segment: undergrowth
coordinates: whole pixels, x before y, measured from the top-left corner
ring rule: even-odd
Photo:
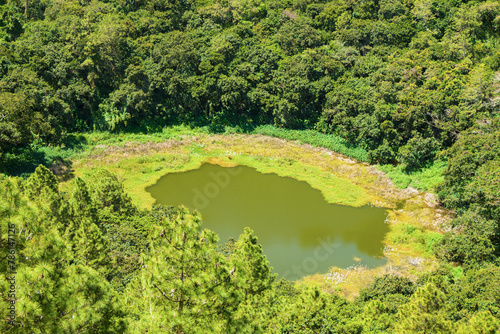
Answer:
[[[388,177],[392,180],[395,186],[401,189],[404,189],[408,187],[412,187],[422,191],[433,191],[437,185],[444,181],[443,172],[446,167],[446,161],[440,160],[436,160],[433,164],[426,168],[411,172],[406,172],[403,165],[399,165],[395,166],[391,165],[377,165],[378,169],[386,173]]]
[[[368,152],[362,148],[356,147],[350,144],[344,139],[335,135],[329,134],[324,134],[310,130],[290,130],[278,128],[270,125],[256,127],[253,131],[254,134],[260,134],[290,140],[297,140],[304,143],[319,147],[323,147],[357,160],[361,162],[368,162]]]

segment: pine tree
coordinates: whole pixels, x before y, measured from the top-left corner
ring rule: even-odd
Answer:
[[[117,214],[130,214],[135,211],[130,198],[123,190],[123,186],[116,176],[110,172],[104,169],[99,169],[90,175],[87,180],[88,187],[90,196],[93,203],[99,211],[106,208],[110,211]]]
[[[401,307],[397,315],[398,320],[395,324],[395,333],[450,333],[452,326],[452,322],[446,319],[447,312],[446,307],[446,295],[432,283],[429,283],[424,286],[420,287],[410,298],[409,302]]]
[[[99,271],[105,271],[107,263],[109,263],[107,251],[108,245],[108,241],[99,228],[90,219],[83,219],[72,241],[76,261],[82,265],[89,266]]]
[[[44,188],[47,188],[51,190],[55,193],[58,193],[58,185],[57,180],[53,173],[43,165],[39,165],[31,176],[27,179],[26,186],[26,192],[27,196],[31,198],[35,198],[41,195]]]
[[[10,274],[5,268],[5,261],[1,261],[0,284],[0,318],[7,319],[7,305],[13,300],[7,295],[13,285],[15,291],[15,303],[18,327],[11,329],[6,321],[0,322],[0,332],[39,333],[97,332],[102,333],[124,332],[125,326],[122,312],[116,294],[102,275],[88,266],[69,261],[72,257],[71,244],[61,233],[61,198],[54,185],[54,178],[48,174],[46,169],[40,167],[26,182],[11,179],[0,181],[0,223],[2,227],[2,238],[5,237],[4,225],[15,225],[15,261],[16,265],[15,284],[5,278]],[[4,257],[5,250],[2,246],[0,256]]]
[[[206,230],[200,231],[201,217],[197,214],[190,214],[184,209],[180,209],[176,218],[172,221],[165,219],[156,227],[152,237],[151,246],[151,253],[147,258],[139,276],[130,284],[127,290],[127,302],[130,312],[140,317],[139,321],[133,322],[130,329],[133,332],[156,331],[191,332],[214,332],[220,330],[226,321],[225,316],[227,309],[234,309],[235,303],[231,289],[232,274],[223,255],[217,251],[217,237],[212,231]]]
[[[235,278],[234,283],[244,299],[252,295],[258,294],[269,288],[277,276],[272,274],[272,270],[266,257],[262,251],[262,247],[258,242],[257,237],[253,235],[253,231],[247,227],[239,238],[234,247],[234,251],[231,256],[231,265]]]
[[[34,172],[26,181],[23,186],[26,194],[29,199],[34,202],[40,207],[51,212],[51,216],[56,219],[61,218],[61,211],[60,213],[62,199],[59,192],[57,179],[52,172],[43,165],[39,165]]]
[[[394,320],[391,315],[386,304],[379,300],[371,300],[365,305],[363,315],[363,326],[364,330],[368,333],[373,333],[385,331],[390,328],[391,324]]]
[[[72,219],[80,219],[83,217],[89,217],[95,222],[97,221],[96,210],[94,206],[86,183],[81,178],[77,177],[75,180],[75,186],[73,190],[70,198],[68,202],[69,209],[69,213]]]
[[[469,321],[468,324],[459,326],[457,333],[460,334],[494,334],[500,332],[500,322],[497,318],[493,317],[489,311],[482,311],[473,316]]]

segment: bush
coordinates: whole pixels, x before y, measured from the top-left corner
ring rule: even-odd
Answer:
[[[397,158],[398,162],[404,165],[406,170],[408,171],[420,169],[425,166],[426,163],[433,160],[440,146],[436,139],[432,138],[423,139],[419,133],[418,135],[410,139],[407,144],[399,148]]]
[[[439,257],[448,261],[470,265],[481,262],[494,260],[495,246],[492,241],[492,237],[495,233],[495,222],[484,218],[474,209],[470,209],[453,221],[453,225],[461,230],[461,233],[450,232],[446,234],[440,242],[436,246],[436,252]]]
[[[366,288],[361,291],[359,299],[366,301],[379,297],[391,294],[400,294],[406,296],[408,296],[414,293],[416,289],[414,283],[405,277],[401,277],[394,275],[390,275],[388,274],[381,277],[377,277],[370,287]]]

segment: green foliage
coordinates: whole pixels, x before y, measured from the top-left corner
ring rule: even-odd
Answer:
[[[264,300],[258,302],[255,306],[262,308],[264,307],[270,311],[265,319],[267,330],[264,332],[282,332],[313,333],[338,332],[357,333],[361,332],[363,328],[363,324],[360,318],[361,309],[357,305],[347,302],[338,296],[325,294],[317,289],[289,289],[282,283],[277,289],[264,296]]]
[[[103,272],[116,290],[122,292],[133,278],[137,270],[141,269],[141,254],[149,252],[149,244],[147,239],[152,223],[149,212],[144,215],[132,216],[120,216],[107,213],[100,215],[100,225],[102,226],[103,234],[107,237],[108,243],[108,252],[104,253],[108,257],[106,267],[107,271]]]
[[[408,187],[412,187],[422,191],[433,191],[444,181],[443,173],[446,167],[446,161],[438,160],[432,163],[432,165],[423,168],[419,170],[407,172],[404,165],[379,165],[378,168],[386,173],[388,177],[392,180],[396,187],[403,189]]]
[[[497,223],[491,220],[487,220],[480,215],[477,210],[470,209],[452,222],[460,231],[459,233],[455,232],[448,232],[440,242],[437,250],[437,254],[448,261],[464,264],[471,264],[480,263],[484,261],[491,261],[495,259],[495,256],[498,251],[493,243],[491,239],[495,236]]]
[[[465,276],[461,277],[456,285],[451,286],[450,297],[450,301],[458,311],[456,317],[465,319],[470,318],[479,313],[489,313],[495,317],[497,321],[500,316],[500,291],[497,283],[500,276],[499,267],[491,264],[486,264],[481,267],[477,266],[467,271]]]
[[[445,181],[441,189],[440,194],[443,200],[444,204],[454,207],[462,207],[466,208],[472,204],[477,203],[488,207],[490,215],[494,213],[498,204],[491,198],[495,198],[496,186],[497,160],[500,153],[500,120],[496,118],[490,121],[485,121],[480,123],[462,134],[457,142],[450,148],[448,153],[451,157],[448,162],[447,170],[445,172]]]
[[[297,17],[291,12],[287,17],[288,19],[281,27],[275,37],[276,40],[286,54],[291,55],[301,52],[308,48],[313,48],[321,44],[321,36],[319,32],[311,26],[311,21],[303,17]]]
[[[108,209],[110,212],[120,214],[130,214],[135,210],[132,205],[130,197],[124,192],[122,184],[118,180],[117,176],[104,169],[93,171],[88,179],[89,189],[89,194],[93,204],[95,205],[98,210]]]
[[[433,138],[424,139],[420,136],[417,136],[410,139],[407,144],[399,148],[398,152],[397,161],[404,166],[406,170],[412,170],[421,168],[426,162],[431,161],[434,157],[439,147],[439,143]]]
[[[398,321],[395,325],[395,331],[398,333],[420,333],[424,332],[441,333],[449,333],[452,328],[452,322],[446,319],[446,303],[447,299],[445,294],[432,283],[429,283],[417,289],[415,293],[410,298],[409,302],[401,307],[398,313]]]
[[[97,269],[102,268],[106,260],[107,262],[105,251],[108,247],[108,242],[96,224],[90,221],[83,220],[76,232],[73,240],[73,246],[76,257],[75,255],[74,261]]]
[[[44,190],[55,193],[58,193],[58,184],[57,180],[52,172],[42,165],[40,165],[31,176],[27,179],[26,186],[26,192],[28,196],[32,198],[36,198],[40,196]]]
[[[230,265],[234,271],[234,278],[233,283],[244,299],[262,292],[269,288],[277,276],[272,274],[272,268],[269,267],[269,263],[266,257],[262,252],[262,247],[257,242],[257,237],[253,236],[253,231],[246,227],[244,232],[234,244],[234,250],[230,255]]]
[[[55,141],[58,134],[50,123],[50,118],[37,110],[34,101],[25,95],[18,93],[18,94],[0,91],[0,113],[1,117],[0,130],[0,151],[5,151],[15,146],[26,146],[35,140]]]
[[[447,152],[451,157],[448,161],[444,182],[439,188],[442,201],[448,207],[457,208],[460,215],[453,223],[459,233],[450,233],[445,236],[441,249],[442,256],[447,260],[470,264],[485,261],[492,261],[498,256],[500,247],[499,226],[498,180],[499,180],[498,156],[500,152],[499,127],[499,119],[495,118],[491,120],[483,120],[468,130],[463,132],[456,143]]]
[[[370,287],[361,291],[359,298],[364,301],[369,301],[369,300],[390,294],[400,294],[404,296],[409,296],[413,294],[415,290],[414,284],[410,280],[406,278],[401,277],[392,275],[385,275],[380,277],[377,277]]]
[[[367,154],[365,150],[358,148],[356,148],[349,144],[346,140],[332,134],[323,134],[318,132],[310,131],[288,130],[266,125],[268,126],[260,126],[253,130],[253,133],[255,133],[291,140],[298,140],[298,141],[320,147],[324,147],[331,150],[345,155],[361,161],[367,161]]]
[[[378,300],[374,300],[367,303],[364,308],[363,313],[363,332],[370,333],[377,333],[386,331],[390,329],[391,325],[394,320],[389,311],[387,305],[383,302]]]
[[[118,333],[123,331],[125,327],[123,316],[116,294],[106,280],[95,270],[83,264],[72,263],[71,259],[82,253],[74,253],[71,246],[72,240],[66,239],[62,232],[67,222],[62,210],[63,202],[57,190],[57,183],[54,183],[54,177],[45,167],[39,167],[31,177],[25,181],[7,179],[2,181],[1,207],[3,208],[0,222],[2,227],[2,240],[7,240],[7,231],[4,226],[15,225],[15,254],[13,260],[16,266],[15,281],[17,320],[20,332],[73,332],[77,331]],[[7,297],[12,285],[5,279],[12,274],[12,270],[6,270],[7,247],[1,247],[2,265],[0,291],[1,317],[6,319],[11,298]],[[8,323],[3,321],[0,327],[2,332],[9,332]],[[101,247],[98,242],[92,246]],[[92,253],[94,257],[102,254]]]
[[[96,218],[96,208],[93,207],[92,203],[92,199],[89,192],[87,185],[81,178],[75,178],[75,186],[73,190],[70,198],[68,202],[68,208],[69,214],[72,218],[73,221],[81,222],[81,220],[87,217],[91,217],[94,221]]]
[[[500,329],[500,324],[499,320],[493,317],[490,312],[484,311],[479,313],[470,319],[468,324],[460,327],[459,328],[457,333],[462,334],[469,333],[488,334],[492,334],[497,333]]]
[[[0,1],[0,172],[29,178],[25,181],[9,177],[0,179],[1,259],[5,259],[5,224],[12,223],[17,227],[19,260],[18,298],[20,331],[59,332],[117,332],[132,331],[196,331],[203,325],[210,331],[355,332],[492,332],[498,329],[497,267],[484,263],[496,261],[500,247],[499,227],[500,159],[499,100],[498,91],[500,7],[495,1],[284,1],[122,1],[37,1]],[[298,290],[285,283],[276,283],[254,235],[246,230],[238,241],[219,253],[213,232],[199,230],[199,216],[167,207],[142,213],[134,207],[116,176],[102,170],[78,180],[73,194],[60,194],[55,177],[47,168],[72,167],[64,161],[81,151],[100,145],[123,143],[131,139],[146,142],[209,131],[229,133],[247,131],[325,147],[360,161],[378,163],[398,187],[438,191],[443,204],[458,214],[450,232],[442,236],[403,225],[394,242],[419,244],[426,253],[436,252],[444,260],[465,264],[465,276],[446,277],[452,281],[451,308],[446,307],[447,298],[435,285],[427,284],[408,298],[411,284],[387,277],[377,280],[355,305],[314,290]],[[5,318],[7,282],[1,277],[0,315]],[[193,264],[185,280],[180,279],[184,262]],[[118,300],[127,290],[127,316]],[[75,136],[67,133],[106,130]],[[7,265],[1,260],[0,274]],[[0,332],[7,332],[4,321]]]

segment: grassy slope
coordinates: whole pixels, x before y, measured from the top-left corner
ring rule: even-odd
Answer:
[[[309,130],[302,131],[300,130],[289,130],[277,128],[269,125],[258,127],[252,132],[259,134],[291,140],[295,140],[312,145],[316,147],[323,147],[361,162],[368,162],[368,152],[360,148],[353,147],[344,139],[337,136],[324,134]],[[388,165],[379,165],[378,168],[385,173],[392,180],[396,187],[403,189],[410,187],[423,191],[429,191],[434,189],[437,185],[443,181],[442,173],[446,166],[446,162],[439,160],[434,163],[430,166],[421,170],[409,173],[404,171],[404,167],[401,165],[396,166]]]
[[[406,173],[403,166],[399,165],[398,166],[386,165],[379,165],[378,167],[381,171],[385,172],[388,176],[398,188],[403,189],[409,187],[415,188],[422,191],[433,191],[437,185],[444,181],[443,172],[446,167],[446,162],[441,160],[436,160],[433,164],[426,168],[410,173]]]

